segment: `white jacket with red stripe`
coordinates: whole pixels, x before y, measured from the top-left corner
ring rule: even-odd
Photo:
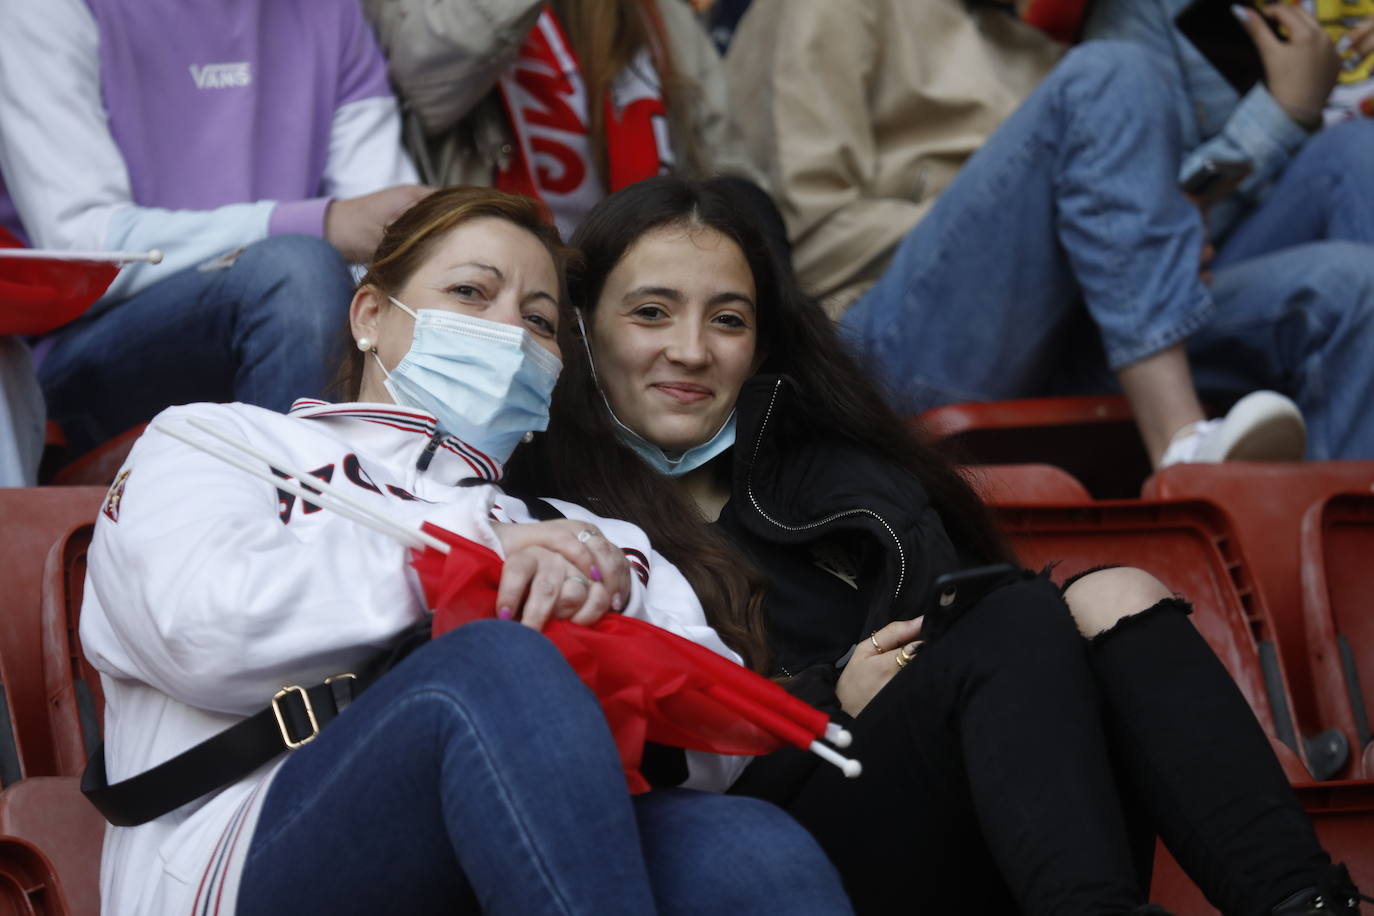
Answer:
[[[166,410],[135,446],[103,505],[92,542],[80,632],[86,656],[101,673],[105,697],[105,756],[111,783],[145,771],[266,707],[284,684],[314,685],[330,675],[359,668],[395,634],[427,614],[406,547],[386,536],[296,498],[162,433],[156,425],[186,428],[189,417],[205,420],[293,466],[351,489],[355,496],[417,527],[426,519],[501,553],[491,522],[534,520],[523,503],[492,486],[456,486],[464,478],[498,479],[499,464],[453,437],[437,437],[434,418],[425,412],[377,404],[330,404],[302,399],[287,416],[244,404],[184,406]],[[111,914],[234,913],[240,874],[267,784],[284,757],[232,785],[137,828],[107,827],[101,873],[103,911]],[[706,622],[697,598],[679,571],[652,549],[644,532],[629,523],[600,518],[575,505],[557,503],[567,517],[591,522],[637,561],[626,614],[650,621],[737,660]],[[689,753],[690,786],[720,792],[737,776],[747,759]]]

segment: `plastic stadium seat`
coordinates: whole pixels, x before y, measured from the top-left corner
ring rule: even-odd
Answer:
[[[0,660],[8,677],[4,684],[26,775],[55,775],[56,765],[51,741],[41,665],[40,612],[44,564],[53,543],[78,524],[93,521],[105,495],[105,488],[91,487],[0,488],[0,580],[5,586],[0,591]]]
[[[71,912],[51,861],[29,842],[13,837],[0,837],[0,916],[66,916]]]
[[[1118,396],[1077,396],[1052,398],[983,402],[946,405],[921,413],[912,423],[921,433],[962,462],[978,464],[1045,463],[1064,468],[1098,498],[1133,498],[1152,469],[1126,399]]]
[[[99,867],[105,822],[95,809],[80,793],[78,777],[38,777],[26,779],[0,793],[0,834],[25,841],[38,849],[51,865],[45,880],[60,887],[60,892],[54,895],[65,901],[63,908],[36,909],[40,913],[65,913],[71,916],[99,916]],[[5,861],[4,849],[0,847],[0,863]],[[1,863],[0,876],[5,872]]]
[[[41,617],[44,687],[56,766],[55,775],[80,776],[91,749],[98,745],[104,705],[103,692],[98,674],[85,659],[79,639],[79,619],[86,569],[86,554],[94,527],[86,523],[77,526],[53,545],[45,565]]]
[[[1370,596],[1374,587],[1374,494],[1336,495],[1311,507],[1302,522],[1301,541],[1303,612],[1316,699],[1324,721],[1346,728],[1360,751],[1352,776],[1374,780],[1374,739],[1371,735],[1370,711],[1374,709],[1374,615],[1371,611]]]
[[[71,486],[109,486],[124,463],[134,444],[146,428],[146,424],[140,424],[105,442],[58,470],[51,481],[54,485]]]
[[[1193,622],[1232,676],[1270,738],[1291,782],[1307,782],[1313,778],[1300,757],[1305,751],[1294,731],[1283,669],[1272,647],[1274,635],[1224,514],[1209,502],[1193,501],[1147,503],[1115,501],[1063,506],[999,506],[995,509],[1021,562],[1031,569],[1057,562],[1054,574],[1058,581],[1090,567],[1107,564],[1132,565],[1147,569],[1194,604]]]
[[[1346,864],[1356,885],[1367,894],[1374,884],[1374,783],[1328,782],[1293,787],[1300,802],[1311,818],[1319,840],[1334,861]],[[1158,903],[1177,916],[1215,916],[1217,910],[1206,903],[1201,893],[1161,846],[1157,851],[1150,897],[1151,902]],[[1370,905],[1366,904],[1363,912],[1370,912]]]
[[[1002,465],[967,465],[960,469],[963,475],[985,501],[991,504],[1017,504],[1090,502],[1092,498],[1086,488],[1066,470],[1047,464],[1006,464]]]
[[[1293,692],[1296,720],[1306,734],[1333,728],[1351,742],[1345,722],[1327,720],[1323,714],[1324,701],[1316,697],[1315,674],[1309,661],[1314,650],[1335,652],[1335,647],[1309,647],[1303,612],[1300,533],[1305,513],[1314,505],[1340,493],[1369,493],[1374,485],[1374,461],[1334,461],[1328,462],[1192,464],[1165,468],[1147,480],[1142,492],[1146,498],[1204,498],[1219,504],[1233,520],[1240,546],[1251,564],[1263,602],[1271,617]],[[1354,775],[1349,764],[1335,775]],[[1350,760],[1358,759],[1358,748],[1351,747]]]

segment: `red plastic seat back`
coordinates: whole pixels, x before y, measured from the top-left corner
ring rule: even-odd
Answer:
[[[53,864],[36,846],[24,840],[12,837],[0,837],[0,913],[4,916],[66,916],[71,912]]]
[[[1115,396],[1079,396],[953,404],[926,411],[911,422],[918,432],[959,461],[974,464],[1044,463],[1063,468],[1098,498],[1134,498],[1150,470],[1150,462],[1142,444],[1129,406],[1124,398]]]
[[[8,678],[5,685],[26,776],[56,774],[56,767],[49,726],[41,652],[40,615],[45,562],[54,542],[78,524],[94,521],[106,491],[97,487],[41,487],[0,489],[0,580],[5,586],[0,591],[0,655]]]
[[[1303,611],[1315,696],[1324,721],[1343,728],[1356,751],[1350,775],[1374,780],[1374,742],[1371,738],[1371,717],[1374,713],[1374,613],[1370,612],[1374,583],[1374,494],[1345,494],[1332,497],[1311,507],[1304,519],[1302,529],[1302,565]]]
[[[56,776],[79,776],[92,749],[98,743],[104,708],[103,692],[98,674],[84,657],[79,636],[79,620],[86,570],[86,556],[93,530],[92,524],[80,524],[54,544],[47,559],[42,607],[42,641],[45,690],[56,765]]]
[[[1300,532],[1304,514],[1315,504],[1339,493],[1368,493],[1374,485],[1374,461],[1335,461],[1327,462],[1194,464],[1176,465],[1162,470],[1147,481],[1142,492],[1146,498],[1180,499],[1201,497],[1219,504],[1233,520],[1242,551],[1249,561],[1272,622],[1294,690],[1295,713],[1304,731],[1311,733],[1341,724],[1323,720],[1320,703],[1313,690],[1314,674],[1307,658],[1314,647],[1308,646],[1303,615]]]
[[[103,818],[80,793],[79,779],[72,777],[38,777],[24,780],[0,793],[0,834],[21,839],[38,848],[50,864],[71,916],[99,916],[99,868],[105,825]]]
[[[1092,497],[1084,486],[1067,471],[1049,464],[1005,464],[1001,465],[968,465],[961,468],[961,473],[988,504],[1060,504],[1092,501]]]
[[[147,424],[140,424],[103,443],[70,463],[58,469],[52,480],[53,484],[64,486],[109,486],[125,462],[134,445],[146,428]]]
[[[1227,517],[1218,508],[1200,500],[1162,503],[1110,502],[1064,506],[1001,506],[996,510],[1023,565],[1033,569],[1057,562],[1054,575],[1057,582],[1091,567],[1113,564],[1135,566],[1147,570],[1194,604],[1193,623],[1229,672],[1271,738],[1286,734],[1281,720],[1272,706],[1258,647],[1273,638],[1245,562],[1236,546]],[[1312,778],[1295,754],[1279,753],[1291,780],[1306,781]],[[1283,669],[1276,665],[1274,675],[1282,686]],[[1287,703],[1285,688],[1279,686],[1280,699]]]

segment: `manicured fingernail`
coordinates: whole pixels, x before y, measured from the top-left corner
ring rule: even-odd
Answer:
[[[498,617],[503,620],[510,620],[514,615],[513,610],[507,606],[502,606],[498,611]]]
[[[596,565],[592,565],[589,570],[589,573],[592,580],[598,582],[602,581],[602,576],[600,570]]]
[[[623,609],[624,603],[622,596],[618,593],[613,596],[611,603],[612,610],[619,612]]]
[[[1243,6],[1236,4],[1232,4],[1230,7],[1231,12],[1237,19],[1243,23],[1248,22],[1248,12]]]

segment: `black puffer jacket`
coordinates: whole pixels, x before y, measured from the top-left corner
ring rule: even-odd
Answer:
[[[911,618],[923,613],[922,602],[936,576],[965,566],[919,481],[913,475],[853,445],[838,441],[812,422],[795,384],[783,376],[757,376],[743,387],[737,405],[737,439],[733,451],[731,497],[717,524],[741,548],[770,582],[764,609],[778,673],[792,679],[795,693],[832,712],[839,707],[834,698],[835,664],[861,639],[892,620]]]

